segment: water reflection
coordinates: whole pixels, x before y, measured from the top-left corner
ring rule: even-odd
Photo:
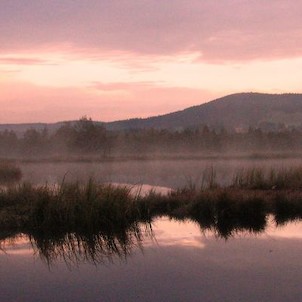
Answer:
[[[31,253],[37,254],[49,267],[58,262],[64,261],[68,267],[78,266],[85,263],[91,263],[96,265],[112,263],[116,260],[122,261],[126,261],[128,257],[138,250],[143,253],[144,248],[153,246],[162,247],[178,246],[192,248],[203,249],[206,245],[209,238],[216,238],[216,240],[235,238],[247,236],[261,238],[273,237],[292,238],[302,238],[302,222],[297,219],[294,221],[290,218],[281,225],[277,223],[274,215],[267,215],[262,213],[259,216],[255,215],[251,216],[249,220],[241,221],[241,216],[231,215],[224,217],[216,215],[214,220],[208,220],[209,217],[204,218],[203,216],[195,217],[178,218],[165,216],[166,217],[156,218],[151,222],[145,222],[135,223],[122,230],[116,231],[102,230],[98,233],[94,234],[65,233],[56,235],[48,233],[41,234],[27,233],[18,234],[2,233],[0,243],[0,250],[4,253],[18,255],[23,255]]]
[[[267,225],[267,216],[272,214],[267,209],[264,202],[256,199],[252,200],[248,203],[232,202],[226,199],[221,199],[216,204],[207,202],[203,203],[196,203],[192,208],[189,215],[192,220],[198,223],[202,231],[209,230],[213,232],[217,237],[221,237],[227,239],[241,232],[258,233],[264,232]]]
[[[130,255],[132,250],[137,249],[142,250],[144,238],[152,239],[152,232],[151,225],[147,223],[132,224],[127,229],[116,232],[100,232],[96,234],[89,234],[69,233],[57,235],[27,233],[6,236],[2,236],[0,243],[0,250],[5,253],[12,254],[28,254],[30,252],[39,255],[42,260],[50,266],[56,262],[63,260],[69,266],[76,266],[82,263],[103,264],[114,261],[116,259],[125,260]]]

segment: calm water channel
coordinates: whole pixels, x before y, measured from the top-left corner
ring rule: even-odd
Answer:
[[[208,173],[212,169],[215,171],[216,181],[224,185],[229,184],[234,174],[241,169],[257,168],[268,169],[274,168],[275,169],[302,166],[302,159],[262,159],[260,160],[149,160],[145,161],[141,160],[136,161],[134,160],[114,162],[69,163],[24,163],[20,165],[24,176],[23,180],[35,183],[60,183],[63,179],[69,181],[84,181],[92,177],[96,178],[99,182],[108,182],[128,184],[142,184],[172,188],[178,188],[192,183],[199,185],[202,181],[204,173]]]
[[[302,301],[301,281],[302,275],[302,223],[295,222],[276,228],[273,222],[268,223],[266,230],[260,234],[252,234],[241,232],[226,240],[219,238],[211,231],[203,232],[198,225],[190,221],[184,222],[171,221],[165,217],[152,222],[152,231],[148,228],[142,227],[142,235],[139,240],[132,238],[124,252],[116,253],[107,249],[88,251],[67,241],[63,249],[43,250],[25,237],[2,241],[0,257],[0,285],[1,301],[162,301]]]

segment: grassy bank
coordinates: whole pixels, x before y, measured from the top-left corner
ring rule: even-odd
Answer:
[[[107,162],[143,161],[163,160],[168,161],[199,160],[203,161],[212,160],[265,160],[300,159],[302,158],[302,152],[231,152],[227,153],[223,152],[199,152],[187,153],[181,152],[175,153],[155,152],[153,153],[127,154],[104,155],[94,154],[81,154],[77,155],[73,154],[44,156],[42,155],[28,156],[24,155],[15,157],[9,157],[9,156],[0,158],[0,161],[8,161],[13,162],[17,161],[21,163],[65,163],[78,162],[83,163],[100,162],[98,163]]]
[[[220,236],[225,237],[231,235],[233,231],[244,229],[259,232],[265,225],[266,216],[273,215],[277,224],[283,223],[288,220],[302,218],[302,192],[295,182],[289,184],[289,188],[275,189],[268,189],[274,182],[267,185],[265,176],[261,182],[233,185],[224,189],[214,185],[213,179],[209,188],[196,189],[192,186],[174,191],[164,195],[151,191],[147,194],[142,196],[131,194],[131,188],[125,186],[121,187],[109,185],[99,184],[92,180],[83,185],[79,183],[64,183],[60,186],[34,186],[27,183],[0,189],[0,232],[9,232],[35,234],[41,236],[49,236],[69,233],[88,234],[96,234],[101,231],[107,233],[118,233],[140,222],[149,222],[159,216],[167,216],[177,219],[191,219],[197,221],[202,228],[208,228],[214,230]],[[259,189],[255,184],[259,185]]]
[[[29,236],[41,254],[49,261],[59,255],[63,256],[65,252],[69,250],[71,254],[76,250],[85,259],[98,262],[103,260],[104,254],[107,258],[113,255],[126,256],[134,245],[139,247],[142,236],[142,226],[152,232],[151,222],[158,217],[165,216],[178,220],[190,220],[198,223],[202,231],[210,230],[219,237],[227,239],[239,232],[249,232],[258,233],[265,230],[268,217],[272,217],[278,226],[294,220],[302,219],[302,168],[275,171],[271,170],[241,170],[234,177],[232,184],[224,189],[215,182],[215,172],[211,168],[204,176],[204,182],[200,188],[191,185],[164,195],[151,191],[145,195],[132,194],[130,187],[124,186],[120,187],[106,184],[99,184],[91,179],[86,184],[76,183],[63,183],[58,186],[34,186],[27,183],[7,186],[0,189],[0,241],[21,234]]]
[[[9,184],[15,182],[20,181],[22,177],[22,173],[20,168],[15,164],[13,162],[5,161],[0,161],[0,184]]]

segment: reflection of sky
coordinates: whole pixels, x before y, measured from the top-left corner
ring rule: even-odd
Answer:
[[[269,222],[269,224],[263,237],[274,237],[278,238],[297,239],[302,239],[302,222],[300,221],[287,222],[285,225],[275,226],[275,224],[270,217]]]
[[[185,222],[173,220],[164,217],[154,221],[152,224],[153,235],[151,239],[148,235],[144,236],[143,246],[146,248],[151,247],[155,248],[172,247],[182,247],[202,249],[212,240],[225,243],[232,241],[230,237],[227,242],[223,239],[218,239],[213,232],[208,230],[204,232],[202,232],[197,223],[187,220]],[[272,218],[269,216],[267,228],[264,233],[258,234],[251,234],[246,231],[236,234],[233,239],[238,239],[242,238],[247,239],[276,240],[280,239],[302,239],[302,222],[298,221],[290,222],[282,226],[276,226]],[[9,239],[2,241],[0,247],[3,253],[10,255],[28,255],[33,253],[31,244],[27,236],[21,235],[11,239]]]
[[[159,246],[178,246],[185,247],[204,248],[211,239],[215,238],[215,240],[225,242],[225,239],[218,239],[213,232],[208,230],[204,232],[202,232],[197,223],[187,220],[184,222],[172,220],[167,218],[163,218],[155,221],[153,225],[153,229],[156,242]],[[269,217],[267,227],[264,233],[258,234],[252,234],[247,231],[240,232],[234,236],[234,239],[244,238],[266,239],[268,240],[273,239],[302,239],[302,222],[298,221],[290,222],[285,225],[276,227],[275,223],[271,217]],[[230,237],[226,243],[232,240]]]
[[[155,240],[156,244],[160,247],[167,246],[175,246],[190,247],[203,248],[205,244],[201,242],[201,234],[198,225],[190,221],[186,221],[185,223],[172,220],[170,220],[167,218],[163,218],[155,221],[155,222],[152,226],[154,233]]]
[[[283,229],[274,230],[272,226],[261,236],[241,234],[230,240],[217,239],[209,232],[202,234],[196,224],[189,222],[184,223],[173,221],[163,218],[154,222],[153,228],[156,238],[145,242],[143,253],[135,249],[126,262],[117,262],[106,265],[95,266],[86,264],[80,265],[71,269],[60,259],[55,265],[50,267],[28,254],[29,246],[26,238],[18,238],[13,242],[6,241],[6,248],[7,254],[0,253],[0,285],[1,301],[9,302],[18,301],[128,301],[201,301],[205,302],[220,301],[243,301],[247,302],[262,301],[282,302],[287,301],[302,301],[302,295],[300,283],[302,272],[301,256],[302,252],[301,238],[297,235],[301,227],[301,223],[290,223]]]
[[[32,255],[33,251],[32,246],[27,236],[23,235],[19,235],[19,236],[5,240],[3,240],[0,244],[0,252],[4,253],[7,255]]]

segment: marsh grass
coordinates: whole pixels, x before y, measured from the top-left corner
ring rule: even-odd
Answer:
[[[0,235],[2,240],[17,234],[24,234],[28,236],[34,248],[39,251],[40,256],[50,265],[55,259],[60,258],[72,265],[83,261],[87,262],[98,263],[110,260],[114,255],[124,259],[129,253],[131,249],[135,246],[140,248],[142,235],[141,225],[148,229],[148,222],[140,221],[139,209],[135,204],[138,200],[130,194],[130,188],[124,186],[120,187],[109,185],[98,184],[91,178],[86,184],[74,183],[63,183],[59,186],[34,186],[27,183],[0,189]]]
[[[156,193],[153,189],[147,194],[132,194],[131,187],[106,184],[100,184],[91,178],[85,185],[79,182],[71,183],[64,182],[59,186],[52,186],[48,185],[36,186],[25,183],[0,188],[0,240],[19,234],[25,234],[30,237],[34,245],[49,263],[57,257],[69,257],[71,262],[82,261],[100,262],[113,256],[126,257],[134,246],[140,247],[143,233],[142,228],[148,229],[148,233],[152,236],[152,221],[159,217],[165,216],[182,221],[188,219],[198,223],[202,231],[211,230],[219,237],[226,239],[240,232],[250,232],[258,234],[264,231],[267,224],[267,218],[272,217],[278,226],[290,221],[302,219],[302,191],[299,186],[302,176],[301,168],[266,172],[259,170],[243,171],[235,176],[233,184],[228,187],[219,187],[214,180],[215,173],[211,173],[210,180],[207,187],[188,186],[165,194]]]
[[[275,169],[265,170],[260,168],[244,169],[240,170],[235,174],[233,178],[232,187],[237,188],[243,189],[262,190],[284,190],[288,189],[295,190],[302,190],[302,167],[290,167],[292,168]]]
[[[0,184],[7,184],[15,182],[20,181],[22,177],[22,173],[20,168],[15,164],[10,162],[5,162],[0,161]]]
[[[151,190],[148,194],[140,195],[131,193],[131,188],[124,186],[115,186],[108,184],[98,184],[91,178],[86,184],[76,183],[63,183],[59,186],[34,186],[28,183],[8,187],[0,189],[0,228],[2,232],[23,232],[37,236],[61,236],[67,233],[75,233],[83,235],[103,233],[110,234],[120,234],[139,223],[149,223],[157,217],[164,216],[179,219],[191,219],[199,223],[202,228],[214,229],[225,238],[234,231],[242,229],[258,232],[264,229],[266,216],[271,214],[276,216],[276,222],[280,223],[289,219],[300,219],[302,215],[302,191],[296,190],[275,190],[259,189],[255,190],[232,187],[224,188],[197,189],[191,187],[172,191],[164,195]]]

